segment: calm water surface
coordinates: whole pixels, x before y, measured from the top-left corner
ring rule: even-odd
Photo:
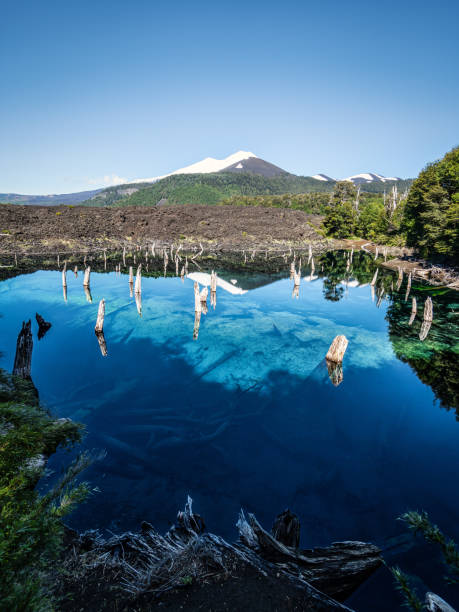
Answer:
[[[116,532],[138,528],[140,520],[148,520],[160,530],[167,529],[189,493],[210,530],[234,540],[236,516],[241,507],[253,512],[268,529],[275,515],[288,506],[299,515],[302,525],[302,545],[310,547],[345,539],[371,540],[388,549],[389,559],[420,575],[427,586],[447,596],[453,605],[459,601],[440,581],[442,569],[431,571],[436,555],[413,544],[396,518],[407,509],[425,509],[449,535],[459,538],[458,513],[459,422],[456,414],[458,362],[457,326],[458,294],[414,284],[409,299],[405,300],[406,280],[397,293],[395,276],[381,271],[373,301],[370,285],[375,263],[363,254],[357,254],[349,271],[342,253],[329,254],[317,260],[315,274],[303,266],[299,297],[293,296],[288,264],[279,272],[251,271],[250,262],[236,270],[217,270],[224,282],[217,289],[217,306],[201,316],[198,339],[193,339],[194,317],[193,277],[208,282],[207,276],[187,277],[142,277],[141,317],[130,293],[127,274],[91,273],[92,303],[88,302],[82,287],[82,274],[67,273],[67,301],[62,297],[61,272],[43,270],[10,278],[0,283],[1,368],[12,370],[16,338],[22,322],[39,312],[53,327],[40,342],[34,337],[32,376],[43,403],[56,415],[86,424],[85,448],[106,449],[106,457],[85,472],[85,479],[100,489],[70,519],[78,529],[95,528]],[[389,577],[381,571],[351,599],[350,604],[361,610],[399,609]],[[343,380],[337,387],[331,383],[324,357],[335,335],[344,333],[350,342],[343,362]],[[419,311],[428,294],[433,298],[435,320],[425,341],[419,341],[420,319],[408,327],[412,294],[417,297]],[[103,357],[93,330],[100,298],[106,298],[105,338],[109,355]],[[54,456],[49,465],[57,474],[70,457],[64,451]],[[377,307],[382,286],[386,291]]]

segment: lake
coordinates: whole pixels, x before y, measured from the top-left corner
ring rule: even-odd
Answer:
[[[369,286],[377,266],[367,253],[355,252],[351,263],[347,252],[331,252],[315,257],[315,270],[303,259],[300,289],[294,294],[289,259],[220,262],[204,260],[197,265],[190,261],[188,277],[175,276],[175,265],[170,261],[164,277],[160,258],[143,264],[141,305],[131,296],[126,266],[121,274],[113,271],[115,259],[109,261],[106,273],[100,259],[91,263],[90,297],[83,289],[82,258],[77,277],[69,263],[65,300],[57,267],[16,275],[15,269],[4,269],[0,288],[0,368],[12,370],[17,335],[23,321],[33,318],[34,344],[31,375],[42,402],[54,414],[84,423],[87,431],[82,447],[106,450],[106,457],[94,463],[83,475],[97,491],[71,516],[70,525],[81,530],[95,527],[107,533],[137,528],[146,519],[161,531],[168,529],[189,493],[210,531],[235,540],[237,515],[241,507],[253,513],[268,530],[275,516],[288,507],[301,518],[303,547],[323,546],[339,540],[369,540],[387,549],[386,558],[418,576],[455,606],[459,597],[441,583],[442,568],[433,549],[415,543],[397,517],[408,509],[425,510],[447,534],[459,540],[457,471],[459,467],[458,332],[459,294],[413,281],[408,297],[406,276],[397,291],[397,276],[380,268],[375,287]],[[396,610],[399,602],[387,570],[382,569],[352,597],[348,604],[362,610]],[[208,312],[195,321],[193,283],[209,284],[212,267],[219,274],[215,306],[211,305],[209,286]],[[335,335],[344,334],[349,342],[341,371],[330,372],[324,358]],[[106,301],[104,332],[107,353],[104,357],[94,330],[100,298]],[[425,340],[419,340],[424,302],[429,295],[433,301],[434,320]],[[69,452],[59,451],[48,464],[53,473],[42,482],[44,488],[69,461]],[[38,342],[35,312],[53,324],[49,332]],[[418,315],[409,326],[413,295],[417,298]]]

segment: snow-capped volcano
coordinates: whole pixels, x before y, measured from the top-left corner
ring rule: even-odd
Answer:
[[[209,157],[190,165],[176,170],[167,174],[150,178],[138,179],[131,181],[131,183],[147,182],[155,182],[168,176],[179,174],[212,173],[219,172],[230,166],[236,165],[250,158],[258,158],[255,154],[245,151],[239,151],[223,159],[217,159]]]
[[[396,177],[385,177],[381,175],[373,173],[362,173],[358,174],[342,179],[342,180],[346,181],[350,181],[356,184],[368,183],[379,182],[383,182],[402,180]]]

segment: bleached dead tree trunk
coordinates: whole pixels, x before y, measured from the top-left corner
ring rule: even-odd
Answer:
[[[97,318],[95,328],[96,335],[98,333],[102,333],[103,331],[104,320],[105,314],[105,300],[101,298],[99,305]]]
[[[90,285],[90,271],[91,269],[89,265],[85,270],[83,284],[84,287],[89,287]]]

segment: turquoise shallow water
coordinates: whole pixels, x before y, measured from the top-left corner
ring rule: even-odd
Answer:
[[[138,311],[125,274],[95,273],[91,275],[92,303],[87,302],[80,275],[67,274],[67,301],[63,300],[60,271],[39,271],[0,282],[1,367],[11,371],[17,334],[22,322],[39,312],[53,327],[40,342],[35,338],[31,373],[43,403],[56,414],[83,422],[87,428],[84,447],[106,449],[106,458],[90,467],[84,477],[100,490],[71,517],[74,527],[120,530],[137,528],[141,520],[148,520],[161,530],[166,529],[189,493],[210,530],[234,539],[237,513],[241,506],[254,513],[267,528],[276,514],[288,506],[301,517],[303,546],[325,545],[335,540],[351,539],[370,540],[385,546],[396,542],[394,557],[439,587],[439,576],[420,563],[418,551],[396,539],[403,530],[395,518],[408,509],[426,509],[445,531],[458,538],[458,508],[459,424],[456,419],[457,397],[457,296],[450,292],[433,293],[435,321],[425,342],[419,341],[420,322],[407,326],[412,299],[405,301],[405,283],[399,293],[389,288],[395,277],[380,274],[387,291],[378,308],[367,283],[374,273],[368,261],[355,262],[352,272],[344,275],[337,255],[322,258],[323,272],[310,281],[310,270],[304,271],[298,299],[292,297],[293,284],[287,273],[251,272],[248,264],[243,272],[218,270],[226,285],[217,289],[217,306],[201,316],[198,340],[193,340],[194,302],[192,278],[142,278],[142,316]],[[337,387],[331,383],[324,357],[335,335],[344,333],[350,342],[343,363],[343,381]],[[93,330],[100,298],[106,298],[105,338],[109,355],[103,357]],[[364,610],[374,595],[371,589],[391,591],[390,580],[378,577],[355,596],[353,605]],[[69,455],[58,452],[49,465],[57,473]],[[430,291],[413,283],[412,293],[421,304]],[[396,598],[386,594],[379,609],[394,609]]]

